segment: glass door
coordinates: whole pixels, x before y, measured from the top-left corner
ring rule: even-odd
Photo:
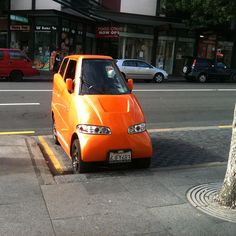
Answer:
[[[167,71],[168,74],[172,74],[173,70],[174,52],[175,45],[175,41],[171,40],[159,40],[157,50],[156,62],[156,66]]]

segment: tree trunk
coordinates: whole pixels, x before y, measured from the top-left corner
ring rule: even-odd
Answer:
[[[228,162],[227,169],[223,185],[220,191],[219,192],[218,200],[221,205],[227,206],[232,208],[236,208],[236,105],[235,103],[234,118],[232,128],[232,133],[231,144],[230,149]]]

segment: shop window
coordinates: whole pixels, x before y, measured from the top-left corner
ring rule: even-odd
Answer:
[[[59,72],[62,77],[63,77],[67,64],[68,60],[68,58],[67,58],[63,60],[62,65]]]
[[[4,52],[0,51],[0,60],[3,60],[3,53]]]
[[[15,51],[9,51],[9,56],[11,60],[19,60],[26,59],[25,54],[24,56],[21,52]]]

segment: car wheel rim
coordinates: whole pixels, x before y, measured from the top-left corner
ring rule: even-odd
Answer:
[[[156,75],[155,78],[155,82],[161,82],[162,80],[162,75]]]
[[[203,83],[204,82],[206,81],[206,76],[205,75],[201,75],[199,78],[199,81]]]
[[[79,154],[78,147],[74,144],[73,148],[72,157],[72,167],[74,172],[77,172],[79,168],[79,157],[78,159]]]

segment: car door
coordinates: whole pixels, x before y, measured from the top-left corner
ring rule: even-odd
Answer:
[[[215,64],[216,74],[217,78],[222,79],[226,79],[230,78],[231,74],[231,70],[222,62],[216,62]]]
[[[27,71],[32,68],[27,60],[26,56],[19,50],[9,50],[9,66],[11,69],[11,71],[16,70],[25,71],[27,72],[23,74],[28,74]]]
[[[58,138],[63,141],[64,141],[64,138],[62,137],[63,121],[63,104],[62,95],[65,88],[64,75],[67,67],[68,61],[70,59],[66,58],[63,61],[61,66],[59,72],[54,75],[53,81],[53,85],[52,104],[52,111],[53,109],[55,123],[58,135]]]
[[[62,104],[61,111],[62,117],[62,124],[61,133],[67,145],[66,148],[69,149],[68,143],[69,145],[70,141],[70,137],[71,139],[70,132],[70,126],[71,128],[69,113],[70,113],[71,101],[73,93],[73,92],[68,91],[66,87],[66,79],[72,79],[73,82],[75,78],[75,75],[77,62],[76,60],[70,59],[64,75],[64,89],[63,89],[61,98]]]
[[[134,79],[138,79],[139,78],[138,69],[136,63],[136,61],[134,60],[125,60],[122,65],[122,72],[124,72],[126,76],[127,79],[130,78]]]
[[[135,63],[137,63],[139,78],[142,79],[153,79],[155,72],[155,68],[154,68],[150,65],[147,63],[143,61],[138,61]]]

